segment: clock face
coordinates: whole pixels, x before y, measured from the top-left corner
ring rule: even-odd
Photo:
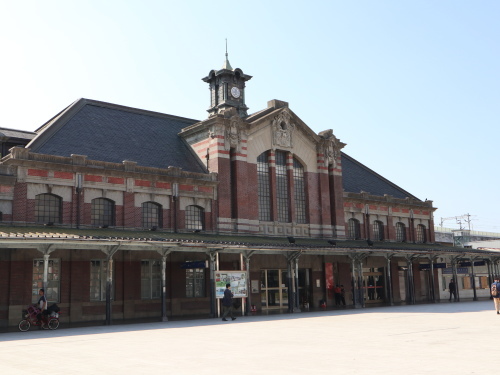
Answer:
[[[231,89],[231,93],[234,98],[239,98],[240,96],[240,90],[236,87],[232,87]]]

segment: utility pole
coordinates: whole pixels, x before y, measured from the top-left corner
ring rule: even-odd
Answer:
[[[471,230],[471,221],[474,219],[471,219],[472,214],[471,216],[468,212],[467,214],[463,215],[464,219],[464,221],[468,223],[468,229]],[[467,219],[464,218],[467,217]]]

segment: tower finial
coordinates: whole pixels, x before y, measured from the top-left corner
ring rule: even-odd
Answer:
[[[227,37],[225,40],[226,46],[225,61],[223,65],[222,69],[233,70],[233,69],[230,64],[228,60],[227,43]]]

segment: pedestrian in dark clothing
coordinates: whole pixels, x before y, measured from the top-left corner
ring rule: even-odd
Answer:
[[[449,291],[450,295],[449,300],[450,302],[453,294],[454,300],[455,301],[457,301],[456,286],[454,279],[451,279],[449,285]]]
[[[222,300],[223,310],[223,314],[222,321],[227,321],[226,316],[230,315],[232,320],[233,320],[237,319],[233,316],[233,294],[231,290],[230,291],[231,285],[229,284],[230,283],[226,284],[226,289],[224,292],[224,296]]]
[[[495,305],[495,309],[498,315],[499,313],[500,315],[500,277],[496,276],[490,288],[493,300]],[[496,292],[495,296],[494,292]]]
[[[341,287],[338,285],[337,284],[334,288],[334,293],[335,305],[337,306],[341,304]]]
[[[345,289],[343,285],[340,285],[341,291],[341,299],[342,305],[346,306],[345,297]]]

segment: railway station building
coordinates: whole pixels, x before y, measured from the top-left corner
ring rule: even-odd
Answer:
[[[37,299],[39,288],[44,287],[49,301],[61,306],[61,323],[110,323],[138,319],[179,319],[190,316],[217,317],[220,310],[217,285],[222,275],[240,274],[241,313],[297,313],[306,309],[343,308],[342,296],[346,306],[362,308],[370,304],[433,303],[448,298],[447,284],[452,277],[459,284],[459,299],[488,297],[491,278],[498,273],[498,253],[492,250],[467,249],[435,243],[433,214],[436,208],[430,200],[423,201],[343,152],[346,145],[329,128],[316,134],[284,100],[270,100],[265,108],[251,114],[245,103],[247,83],[252,77],[238,68],[233,69],[226,58],[222,68],[210,71],[204,79],[210,90],[210,105],[207,118],[202,121],[87,99],[78,99],[32,133],[0,128],[2,151],[0,163],[0,284],[5,292],[0,295],[0,328],[18,325],[23,308]]]

